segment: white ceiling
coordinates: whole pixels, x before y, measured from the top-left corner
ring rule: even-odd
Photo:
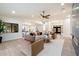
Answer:
[[[0,3],[0,14],[1,16],[14,17],[22,18],[29,19],[41,19],[40,12],[41,14],[41,11],[45,10],[47,14],[48,14],[52,15],[50,17],[50,19],[63,19],[64,18],[71,13],[72,8],[72,4],[68,3],[67,4],[65,3],[66,4],[62,7],[60,3]],[[15,14],[12,14],[13,9],[15,12]],[[63,12],[63,8],[62,10],[63,7],[65,12]],[[32,16],[33,14],[33,18]]]

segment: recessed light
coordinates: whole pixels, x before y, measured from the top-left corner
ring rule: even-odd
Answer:
[[[61,6],[65,5],[63,4],[65,3],[61,3]]]
[[[15,11],[13,9],[12,14],[15,14]]]

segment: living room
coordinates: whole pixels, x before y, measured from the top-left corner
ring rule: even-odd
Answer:
[[[0,6],[0,21],[1,19],[4,24],[5,24],[4,27],[5,29],[3,33],[1,33],[2,40],[0,40],[1,42],[1,46],[0,50],[1,49],[0,53],[4,56],[5,55],[15,55],[15,56],[17,55],[30,56],[28,55],[32,56],[30,55],[36,56],[34,55],[40,56],[44,56],[42,55],[47,56],[45,55],[52,56],[61,56],[62,51],[64,42],[63,38],[67,37],[71,38],[71,20],[70,22],[71,17],[70,16],[72,12],[72,3],[1,3]],[[47,51],[48,54],[46,54],[45,50],[46,51],[48,50],[51,49],[48,53]],[[28,49],[24,50],[24,48],[28,48],[31,44],[31,47]],[[54,46],[56,45],[57,45],[55,49]],[[59,53],[54,53],[57,51]],[[37,42],[34,41],[37,40]],[[53,52],[52,50],[53,48]],[[22,40],[19,40],[20,39]],[[45,48],[46,47],[48,48]],[[52,48],[49,48],[50,47]],[[58,49],[60,50],[57,50]]]

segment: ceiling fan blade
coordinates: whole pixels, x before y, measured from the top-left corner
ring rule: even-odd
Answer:
[[[47,15],[45,16],[49,16],[51,15]]]
[[[50,14],[46,15],[44,15],[45,11],[42,11],[42,14],[40,14],[42,17],[43,18],[49,19]]]
[[[46,17],[44,15],[40,14],[42,17],[42,18]]]
[[[47,19],[49,19],[49,17],[44,17]]]
[[[39,15],[44,16],[42,14]]]

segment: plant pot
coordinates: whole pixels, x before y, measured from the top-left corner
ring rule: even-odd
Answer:
[[[0,35],[0,43],[2,43],[2,37]]]

